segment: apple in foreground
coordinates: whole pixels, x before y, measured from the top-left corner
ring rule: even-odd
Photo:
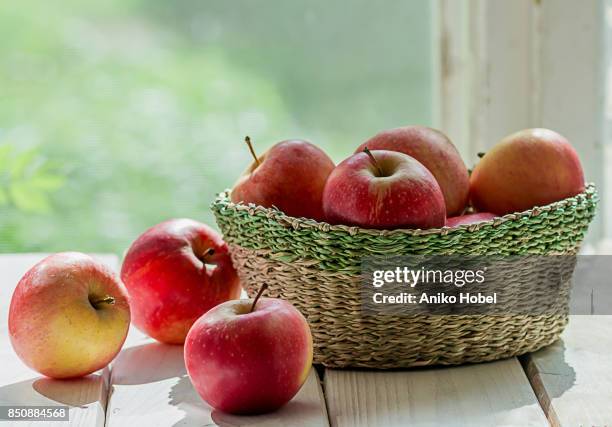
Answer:
[[[422,229],[443,227],[445,223],[446,213],[444,198],[436,179],[422,164],[413,158],[400,152],[380,150],[371,151],[366,147],[364,152],[354,154],[336,167],[327,181],[323,196],[323,205],[327,221],[333,224],[355,225],[366,228],[382,229],[401,228],[418,228]]]
[[[578,155],[567,139],[552,130],[544,129],[527,129],[513,134],[503,139],[484,155],[473,171],[470,180],[470,194],[473,205],[480,211],[491,212],[500,215],[527,210],[536,206],[541,206],[573,196],[583,191],[585,187],[584,173]]]
[[[255,300],[234,300],[219,305],[200,318],[193,326],[188,335],[185,345],[185,362],[190,379],[202,399],[215,409],[232,414],[257,414],[273,411],[290,401],[297,393],[305,381],[310,370],[312,361],[312,336],[307,322],[297,309],[284,300],[272,298],[260,298],[263,286]]]
[[[422,126],[406,126],[382,131],[357,148],[356,152],[362,152],[366,146],[371,150],[386,150],[402,152],[414,158],[424,165],[433,175],[436,179],[444,196],[448,216],[459,215],[467,204],[469,189],[469,178],[468,171],[458,151],[447,136],[438,130]]]
[[[269,208],[276,207],[286,214],[295,217],[303,217],[318,220],[323,220],[322,195],[326,180],[335,166],[332,160],[321,149],[306,141],[300,140],[288,140],[279,142],[258,158],[255,154],[249,138],[245,139],[255,160],[238,180],[231,192],[231,201],[235,203],[241,202],[254,204]]]
[[[130,311],[127,294],[121,282],[103,265],[87,255],[73,252],[50,255],[30,269],[19,282],[12,297],[9,312],[9,336],[14,349],[24,363],[41,374],[54,378],[72,378],[90,374],[106,366],[119,352],[128,332],[130,320]]]
[[[239,297],[241,289],[239,279],[231,261],[227,245],[216,231],[204,224],[188,219],[172,219],[159,224],[146,231],[132,244],[125,257],[121,272],[121,277],[129,293],[133,322],[139,329],[158,341],[170,344],[182,344],[191,326],[200,316],[213,307],[225,301]]]
[[[489,221],[499,216],[491,213],[483,212],[479,213],[475,213],[469,214],[448,218],[447,217],[446,224],[447,227],[456,227],[456,226],[472,224]]]

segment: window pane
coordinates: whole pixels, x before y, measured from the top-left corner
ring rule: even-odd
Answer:
[[[350,154],[361,142],[380,129],[414,123],[432,124],[432,92],[431,13],[429,0],[388,0],[382,5],[366,0],[320,1],[180,1],[145,0],[90,2],[24,0],[0,3],[0,251],[122,251],[143,229],[169,217],[188,217],[215,224],[208,207],[216,192],[231,186],[250,160],[242,138],[250,134],[259,153],[283,138],[306,138],[321,146],[338,162]]]

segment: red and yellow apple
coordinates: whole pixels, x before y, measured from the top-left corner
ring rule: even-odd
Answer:
[[[528,129],[513,134],[503,139],[485,154],[473,170],[470,180],[470,194],[473,205],[480,211],[485,211],[501,215],[525,210],[557,201],[576,195],[584,190],[585,182],[583,170],[578,155],[567,139],[552,130],[544,129]]]
[[[494,214],[485,212],[481,212],[479,213],[475,213],[469,214],[448,218],[447,217],[446,224],[447,227],[455,227],[461,225],[465,225],[472,224],[489,221],[499,216]]]
[[[256,157],[247,136],[247,143],[254,157],[254,161],[239,179],[231,191],[231,202],[251,203],[265,207],[276,207],[286,214],[295,217],[303,217],[318,220],[323,220],[322,195],[326,180],[334,167],[334,163],[321,149],[306,141],[300,140],[288,140],[279,142],[259,157]]]
[[[188,219],[172,219],[152,227],[144,233],[132,244],[125,257],[121,272],[121,277],[129,293],[133,322],[139,329],[158,341],[170,344],[182,344],[192,324],[203,314],[220,303],[239,297],[241,289],[237,274],[232,264],[227,245],[216,231],[204,224]]]
[[[185,363],[192,383],[202,399],[215,409],[232,414],[255,414],[273,411],[290,401],[303,385],[311,368],[312,358],[312,339],[309,327],[304,317],[289,303],[281,299],[261,298],[254,305],[254,300],[235,300],[224,303],[209,311],[194,324],[187,337],[185,345]]]
[[[458,151],[446,135],[437,130],[422,126],[408,126],[383,131],[374,136],[357,148],[356,153],[361,152],[366,146],[371,150],[386,150],[402,152],[416,159],[428,169],[436,179],[443,194],[446,206],[447,215],[451,216],[460,214],[464,209],[467,203],[469,190],[469,178],[468,171]]]
[[[394,151],[370,151],[353,155],[339,164],[330,175],[326,184],[323,196],[323,205],[327,221],[333,224],[355,225],[366,228],[384,229],[389,228],[436,228],[445,225],[446,212],[444,198],[436,179],[420,162],[405,154]]]
[[[130,310],[126,291],[115,275],[102,264],[84,254],[73,252],[50,255],[30,269],[19,282],[12,297],[9,312],[9,333],[11,342],[17,354],[25,364],[42,374],[54,378],[69,378],[87,375],[104,367],[119,353],[127,334],[130,321]]]

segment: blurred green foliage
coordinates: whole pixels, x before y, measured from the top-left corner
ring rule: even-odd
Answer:
[[[170,217],[189,217],[215,224],[208,207],[216,192],[230,186],[250,161],[242,139],[249,134],[259,152],[280,140],[298,136],[316,142],[338,162],[352,152],[357,145],[380,129],[411,123],[431,123],[431,59],[428,0],[386,0],[383,5],[365,0],[290,2],[283,0],[186,1],[138,0],[83,2],[77,0],[0,2],[0,141],[11,141],[0,145],[0,200],[0,252],[77,250],[120,253],[145,228]]]
[[[65,179],[60,175],[53,172],[52,164],[40,157],[37,148],[33,148],[16,153],[13,146],[6,143],[0,145],[0,207],[5,207],[10,204],[14,205],[19,211],[37,213],[50,213],[49,194],[61,188]]]

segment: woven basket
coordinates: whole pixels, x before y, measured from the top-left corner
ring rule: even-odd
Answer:
[[[277,210],[230,202],[228,192],[221,193],[211,206],[230,249],[233,261],[247,293],[252,297],[264,282],[268,284],[268,296],[284,298],[294,304],[309,321],[314,341],[314,361],[329,367],[362,367],[383,369],[442,364],[456,364],[489,361],[534,351],[555,341],[563,330],[568,320],[569,293],[563,310],[554,314],[528,315],[432,315],[396,316],[385,314],[364,315],[361,309],[361,263],[363,257],[375,255],[439,255],[456,254],[473,255],[576,254],[595,212],[597,197],[594,185],[588,185],[585,191],[577,196],[520,213],[510,214],[487,222],[458,227],[426,230],[371,230],[339,225],[335,226],[307,219],[290,217]],[[530,294],[524,294],[520,297],[529,300]]]

